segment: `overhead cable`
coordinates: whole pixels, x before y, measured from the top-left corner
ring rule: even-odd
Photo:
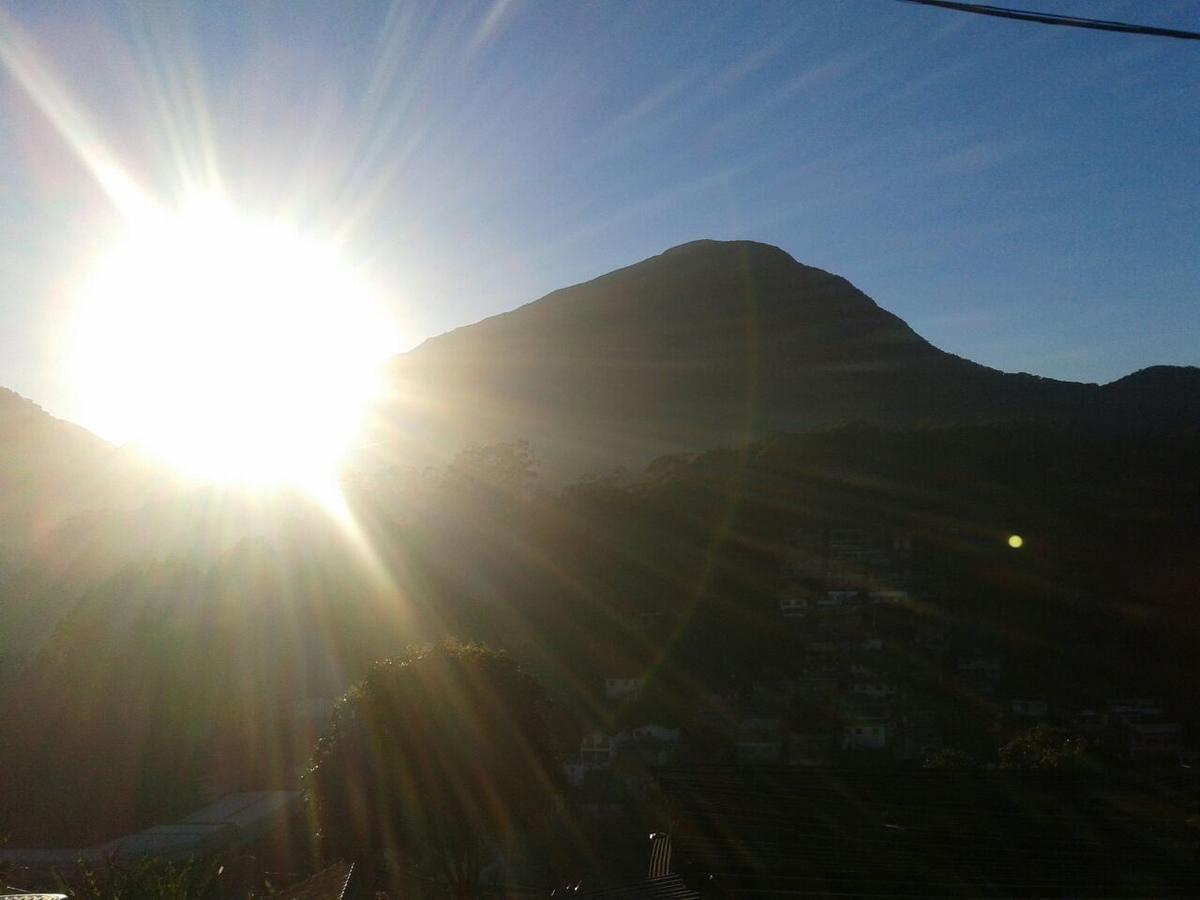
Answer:
[[[904,2],[1000,18],[1103,31],[1191,40],[1200,40],[1199,32],[1071,16],[949,0],[899,0]]]

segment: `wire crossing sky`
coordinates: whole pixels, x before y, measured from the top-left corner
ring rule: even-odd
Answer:
[[[75,3],[9,0],[0,9],[0,381],[69,419],[74,413],[63,380],[62,330],[72,317],[80,274],[139,203],[173,205],[198,188],[218,187],[239,209],[288,219],[299,230],[330,237],[384,289],[398,325],[395,350],[696,238],[754,239],[779,245],[802,262],[842,274],[945,350],[1000,368],[1084,381],[1108,381],[1148,364],[1200,364],[1200,56],[1194,43],[1002,20],[887,0],[564,4],[497,0],[480,3]],[[1186,0],[1154,3],[1055,0],[1054,13],[1192,31],[1200,29],[1200,5]]]
[[[1200,33],[1196,32],[1105,20],[1063,15],[975,3],[958,2],[954,0],[900,0],[910,3],[942,8],[955,11],[1037,23],[1129,34],[1190,40],[1200,40]]]

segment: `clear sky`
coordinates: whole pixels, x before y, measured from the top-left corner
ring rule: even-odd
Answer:
[[[290,218],[315,234],[336,234],[386,293],[401,323],[396,349],[699,237],[755,239],[779,245],[801,261],[844,275],[938,346],[991,366],[1077,380],[1106,381],[1154,363],[1200,364],[1200,43],[1009,22],[881,0],[755,2],[427,3],[92,3],[0,0],[0,383],[70,418],[60,340],[80,269],[120,219],[101,183],[107,162],[166,204],[192,184],[219,181],[237,205]],[[1032,8],[1200,31],[1200,2],[1101,2],[1028,0]]]

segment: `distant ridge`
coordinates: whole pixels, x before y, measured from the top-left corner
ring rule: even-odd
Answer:
[[[858,420],[898,427],[1010,419],[1073,421],[1104,428],[1171,427],[1200,424],[1200,369],[1157,365],[1102,387],[997,371],[939,350],[840,276],[800,263],[778,247],[755,242],[700,240],[552,294],[517,309],[431,339],[392,362],[389,399],[381,408],[374,440],[400,458],[424,463],[443,459],[470,442],[527,439],[550,468],[576,474],[621,464],[639,466],[661,453],[731,444],[777,431],[805,431]]]
[[[10,550],[35,543],[66,519],[85,509],[106,505],[117,488],[115,474],[116,449],[82,427],[53,417],[33,402],[8,389],[0,388],[0,543]]]

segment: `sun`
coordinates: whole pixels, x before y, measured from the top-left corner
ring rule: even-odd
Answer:
[[[228,484],[296,486],[326,491],[358,433],[365,412],[377,390],[380,362],[396,349],[391,327],[366,279],[342,257],[336,243],[311,237],[282,222],[240,216],[225,204],[213,201],[194,204],[179,215],[154,215],[130,227],[101,255],[81,287],[69,354],[73,389],[84,420],[108,439],[135,444],[195,478]]]

